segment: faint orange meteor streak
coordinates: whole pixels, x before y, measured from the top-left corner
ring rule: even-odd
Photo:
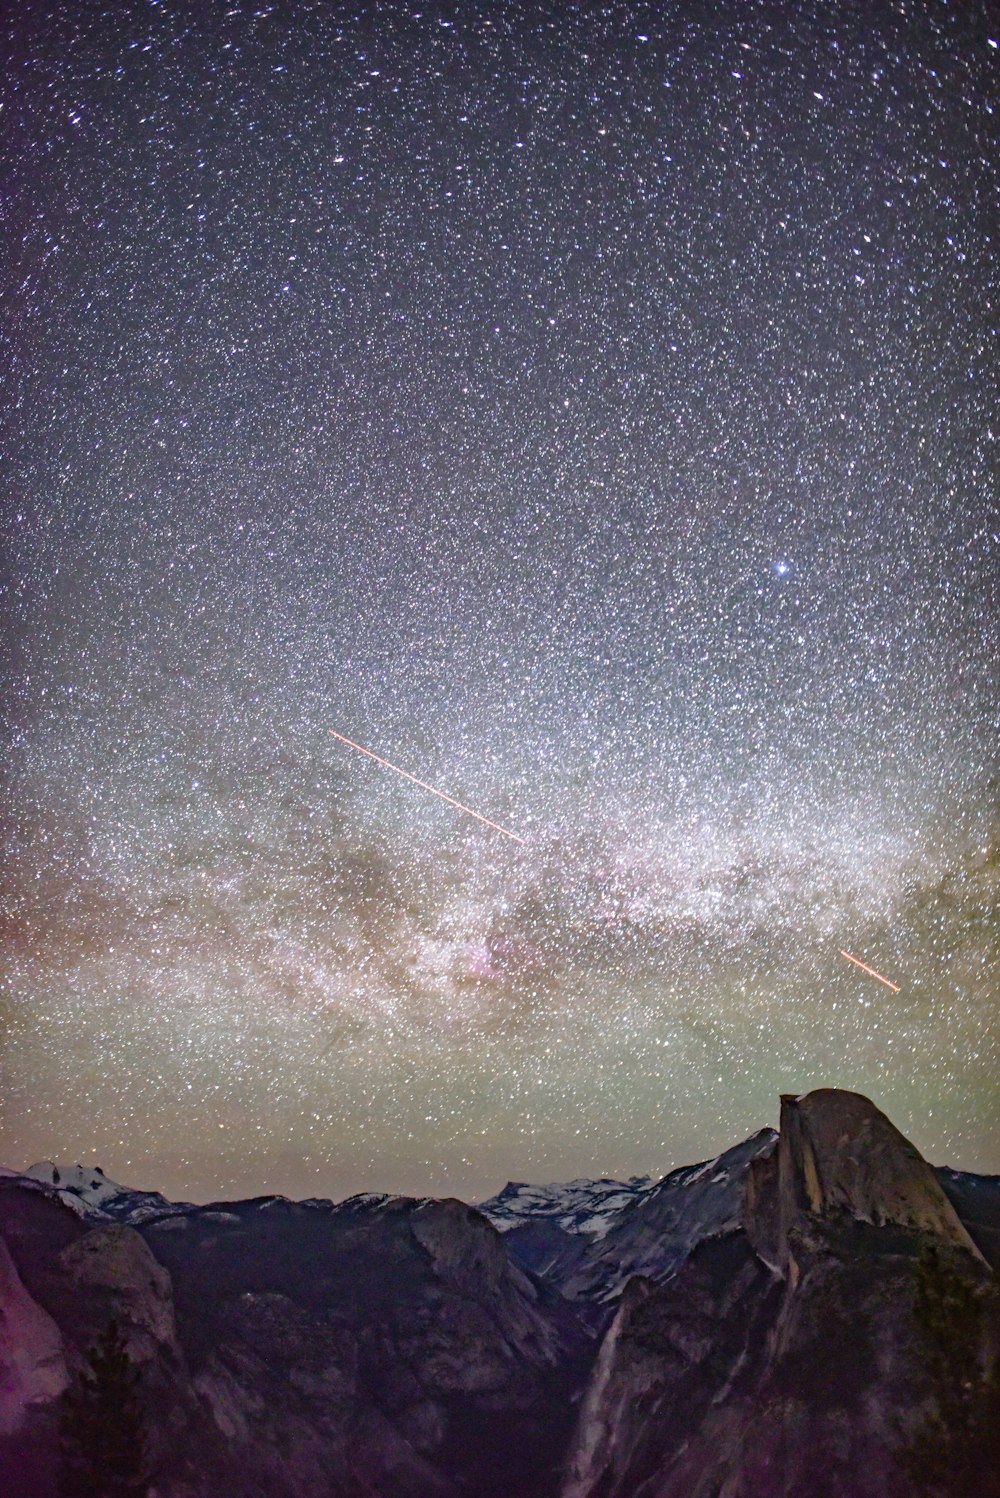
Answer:
[[[843,949],[838,949],[840,954],[896,993],[900,992],[900,987],[886,978],[862,961]]]
[[[442,799],[458,809],[526,847],[527,840],[486,817],[452,797],[421,780],[370,750],[358,744],[331,728],[328,730],[330,734],[353,749],[367,756]]]

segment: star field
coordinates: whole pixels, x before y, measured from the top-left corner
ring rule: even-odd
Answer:
[[[777,1093],[830,1084],[866,1092],[937,1162],[998,1171],[997,479],[1000,30],[988,5],[540,5],[134,4],[13,6],[4,35],[4,606],[5,880],[0,1028],[0,1159],[97,1159],[114,1178],[195,1198],[269,1190],[337,1196],[368,1188],[485,1196],[507,1180],[655,1172],[710,1154],[775,1118]],[[521,847],[346,748],[332,727],[526,838]],[[895,995],[839,956],[846,947],[900,985]]]

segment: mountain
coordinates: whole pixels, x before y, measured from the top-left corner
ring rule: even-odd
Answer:
[[[630,1278],[638,1273],[659,1281],[673,1274],[699,1242],[736,1227],[741,1217],[747,1176],[754,1162],[774,1152],[778,1137],[772,1129],[765,1129],[708,1162],[675,1170],[647,1190],[636,1195],[609,1224],[602,1237],[588,1242],[578,1261],[565,1276],[563,1292],[573,1300],[590,1300],[606,1305],[615,1303]]]
[[[95,1169],[50,1164],[0,1174],[0,1484],[5,1498],[52,1498],[60,1392],[78,1377],[88,1351],[114,1318],[138,1374],[157,1498],[590,1498],[907,1498],[907,1460],[938,1411],[975,1437],[978,1403],[957,1419],[953,1403],[978,1399],[1000,1342],[993,1261],[1000,1236],[1000,1180],[932,1169],[868,1099],[833,1090],[782,1099],[780,1131],[764,1130],[712,1160],[664,1176],[537,1187],[513,1182],[478,1210],[459,1202],[365,1194],[340,1203],[267,1197],[197,1206],[120,1186]],[[938,1280],[945,1287],[952,1372],[926,1343],[924,1305]],[[936,1493],[979,1492],[949,1447],[957,1483]]]
[[[496,1196],[480,1204],[480,1209],[504,1235],[507,1250],[516,1261],[557,1285],[567,1299],[606,1308],[614,1305],[632,1274],[662,1279],[671,1275],[699,1241],[736,1226],[740,1220],[747,1174],[753,1161],[774,1151],[778,1137],[775,1130],[766,1128],[713,1159],[677,1169],[660,1180],[636,1176],[624,1182],[606,1178],[540,1187],[511,1182]]]
[[[70,1375],[112,1316],[122,1328],[153,1416],[151,1456],[162,1498],[314,1498],[383,1498],[458,1498],[472,1490],[486,1498],[537,1498],[553,1492],[572,1417],[572,1397],[592,1357],[592,1335],[556,1291],[528,1275],[506,1255],[501,1237],[480,1213],[460,1202],[365,1195],[336,1205],[271,1197],[172,1211],[133,1225],[87,1217],[66,1202],[61,1183],[8,1175],[0,1180],[0,1227],[19,1280],[1,1283],[5,1321],[25,1347],[20,1360],[31,1376],[15,1405],[0,1456],[22,1485],[2,1489],[23,1498],[51,1495],[59,1370],[43,1377],[50,1324]]]
[[[636,1176],[624,1182],[605,1178],[539,1186],[513,1182],[478,1207],[506,1237],[506,1247],[515,1260],[559,1286],[562,1293],[575,1301],[613,1307],[630,1277],[638,1273],[660,1283],[671,1276],[699,1242],[742,1225],[748,1177],[758,1161],[777,1160],[778,1131],[766,1128],[713,1159],[676,1170],[659,1180]],[[930,1167],[976,1247],[994,1268],[1000,1266],[1000,1180],[951,1169]]]
[[[506,1238],[506,1250],[524,1267],[562,1284],[592,1244],[604,1238],[624,1210],[652,1188],[651,1177],[632,1177],[624,1182],[609,1178],[575,1180],[568,1183],[537,1186],[510,1181],[496,1196],[479,1204],[479,1209]]]
[[[24,1178],[52,1187],[61,1200],[81,1217],[91,1221],[114,1220],[133,1224],[188,1209],[191,1204],[170,1202],[158,1192],[141,1191],[122,1186],[107,1178],[100,1167],[85,1168],[79,1165],[59,1166],[49,1160],[28,1167],[23,1173]],[[9,1176],[16,1173],[4,1171]]]

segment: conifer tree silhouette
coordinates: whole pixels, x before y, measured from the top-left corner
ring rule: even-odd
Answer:
[[[915,1498],[1000,1498],[1000,1368],[988,1357],[984,1362],[986,1299],[996,1300],[996,1286],[985,1292],[957,1271],[933,1247],[923,1252],[916,1273],[914,1307],[915,1320],[929,1375],[933,1403],[902,1456]]]
[[[59,1492],[62,1498],[146,1498],[148,1485],[144,1480],[146,1461],[145,1422],[137,1369],[129,1357],[124,1336],[116,1320],[112,1319],[89,1353],[81,1373],[63,1396],[60,1424]]]

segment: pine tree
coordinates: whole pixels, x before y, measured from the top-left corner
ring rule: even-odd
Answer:
[[[922,1253],[916,1273],[914,1313],[930,1379],[934,1408],[924,1419],[904,1455],[904,1464],[913,1485],[913,1493],[935,1498],[1000,1498],[1000,1382],[996,1365],[984,1366],[985,1337],[984,1292],[944,1260],[934,1247]]]
[[[63,1397],[60,1426],[60,1498],[146,1498],[148,1485],[143,1479],[146,1460],[144,1429],[145,1422],[137,1370],[128,1355],[125,1339],[116,1321],[112,1319],[89,1353],[84,1368]]]

